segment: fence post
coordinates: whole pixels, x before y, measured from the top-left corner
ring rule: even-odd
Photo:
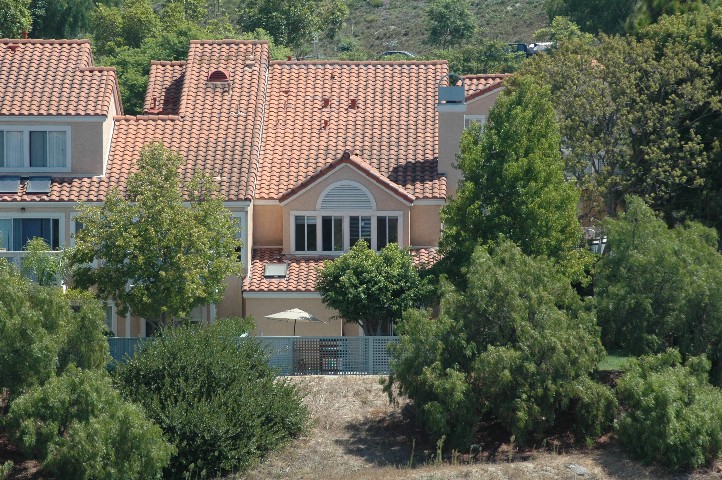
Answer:
[[[366,344],[367,359],[367,363],[366,374],[373,374],[373,354],[372,341],[371,341],[373,337],[363,336],[364,340]]]

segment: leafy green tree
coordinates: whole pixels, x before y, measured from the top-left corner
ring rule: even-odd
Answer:
[[[108,0],[101,1],[85,0],[32,0],[30,6],[33,21],[32,38],[75,38],[89,32],[90,28],[91,15],[97,3],[102,4],[113,3]]]
[[[444,228],[440,245],[450,272],[455,281],[460,279],[460,273],[477,245],[493,242],[502,234],[519,245],[524,253],[531,255],[545,255],[564,261],[581,241],[581,231],[576,212],[579,194],[575,186],[566,180],[560,148],[560,136],[548,88],[539,86],[527,78],[510,84],[507,92],[499,97],[490,112],[487,125],[481,135],[477,124],[462,134],[458,165],[464,176],[456,195],[442,210]]]
[[[29,31],[31,27],[32,21],[30,10],[30,0],[0,0],[0,38],[20,38],[22,31]]]
[[[51,248],[42,238],[36,237],[27,242],[24,249],[27,253],[22,259],[21,264],[21,270],[23,274],[35,280],[38,284],[47,286],[56,283],[63,278],[64,262],[64,258],[61,252],[51,252]]]
[[[297,49],[312,38],[314,33],[323,32],[330,38],[334,38],[349,11],[344,1],[335,0],[313,0],[309,1],[287,0],[246,0],[240,4],[238,12],[238,23],[245,32],[262,29],[268,32],[273,38],[278,43]]]
[[[61,288],[37,285],[22,276],[11,266],[5,262],[0,262],[0,366],[0,390],[8,389],[12,399],[28,388],[45,383],[50,378],[61,373],[71,364],[86,369],[104,368],[109,359],[107,342],[103,334],[104,313],[99,303],[87,296],[71,293],[64,295]],[[71,303],[77,307],[75,312],[71,307]]]
[[[45,468],[60,478],[101,478],[110,480],[159,478],[174,449],[163,438],[161,429],[145,417],[140,407],[122,399],[119,392],[113,389],[110,377],[105,369],[85,370],[71,366],[66,372],[41,386],[36,386],[12,402],[7,421],[11,439],[28,453],[33,453],[40,458]]]
[[[519,69],[526,56],[523,52],[508,53],[506,44],[499,42],[487,41],[448,50],[435,50],[429,58],[438,59],[446,59],[449,63],[449,71],[459,74],[475,74],[495,72],[502,73],[511,73]]]
[[[223,296],[225,277],[241,272],[236,250],[240,245],[235,236],[237,227],[211,179],[204,175],[196,175],[190,183],[181,187],[178,172],[186,160],[160,143],[151,143],[142,149],[137,172],[129,177],[125,199],[116,191],[111,192],[103,205],[81,207],[78,219],[85,226],[76,236],[76,244],[70,255],[74,283],[82,288],[95,288],[99,298],[114,300],[120,314],[130,313],[161,324],[169,323],[173,318],[186,318],[194,307],[219,301]]]
[[[658,355],[642,357],[629,363],[625,373],[618,382],[616,389],[623,410],[617,422],[617,434],[623,446],[645,461],[658,462],[673,470],[701,468],[708,465],[722,453],[722,391],[710,385],[708,379],[710,364],[704,355],[690,358],[682,365],[679,351],[668,350]]]
[[[220,473],[244,469],[291,437],[300,433],[305,426],[307,413],[298,390],[291,384],[277,377],[275,372],[268,364],[267,355],[253,338],[238,339],[252,328],[252,323],[242,319],[222,319],[211,325],[188,325],[166,330],[153,342],[148,342],[126,363],[118,367],[116,380],[125,395],[142,405],[151,417],[161,426],[177,449],[166,472],[166,478],[214,478]]]
[[[390,335],[395,322],[400,319],[404,311],[419,305],[430,292],[426,282],[422,280],[410,254],[399,249],[397,244],[390,244],[377,254],[363,241],[359,241],[349,252],[332,261],[326,261],[316,280],[316,289],[321,293],[323,304],[339,311],[339,316],[348,322],[357,323],[362,327],[365,335]]]
[[[610,218],[605,224],[608,253],[597,263],[594,289],[603,339],[606,346],[620,348],[634,354],[661,352],[670,347],[677,347],[685,355],[697,355],[705,353],[715,362],[715,379],[719,382],[720,354],[718,345],[722,334],[722,256],[717,250],[718,237],[715,231],[693,222],[670,229],[640,198],[630,198],[627,202],[627,211],[616,220]]]
[[[673,223],[692,215],[703,191],[704,179],[702,175],[718,148],[718,140],[707,132],[706,121],[720,116],[720,94],[713,80],[710,55],[691,53],[683,39],[669,41],[658,35],[653,38],[603,37],[598,47],[582,39],[565,42],[551,55],[541,55],[526,64],[522,71],[550,87],[554,106],[559,119],[567,172],[575,177],[585,196],[585,215],[591,218],[616,214],[626,193],[640,196],[656,210],[663,212],[667,221]]]
[[[452,448],[467,450],[475,437],[475,429],[483,415],[490,414],[499,419],[519,443],[524,444],[534,435],[554,424],[558,415],[571,409],[576,417],[577,434],[584,438],[597,436],[610,425],[615,407],[615,400],[609,389],[593,382],[588,377],[604,354],[591,305],[582,301],[570,285],[569,279],[560,274],[547,258],[526,256],[513,242],[502,238],[498,244],[478,248],[470,259],[465,290],[448,289],[443,297],[439,319],[433,319],[423,312],[409,312],[399,324],[400,343],[392,349],[392,372],[385,386],[387,393],[397,384],[399,394],[409,397],[416,407],[417,417],[428,431],[436,437],[446,436]]]
[[[448,49],[453,46],[461,44],[472,37],[476,31],[477,27],[471,7],[467,0],[433,0],[428,6],[425,12],[428,32],[428,37],[429,43]]]
[[[96,55],[104,55],[113,53],[116,49],[124,46],[134,48],[139,48],[144,39],[154,37],[161,32],[161,24],[159,16],[155,13],[148,0],[125,0],[120,7],[111,7],[99,4],[92,14],[92,32]]]
[[[560,16],[565,16],[581,27],[583,31],[594,34],[605,33],[610,35],[624,33],[627,21],[634,11],[638,0],[547,0],[547,11],[550,21]]]
[[[637,0],[633,13],[627,18],[626,29],[629,32],[638,32],[642,30],[646,27],[659,21],[662,16],[669,15],[675,15],[696,12],[702,9],[704,5],[720,5],[720,0]]]

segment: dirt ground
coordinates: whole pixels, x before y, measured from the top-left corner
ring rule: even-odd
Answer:
[[[312,426],[307,435],[292,442],[281,451],[273,454],[244,476],[228,477],[234,479],[446,479],[597,479],[635,479],[646,480],[685,479],[696,480],[722,478],[722,469],[719,464],[709,471],[701,471],[688,474],[672,474],[660,468],[644,466],[623,454],[611,439],[603,439],[591,448],[564,446],[563,442],[521,452],[506,444],[481,444],[481,452],[472,458],[467,454],[452,460],[446,451],[442,463],[435,462],[436,446],[424,442],[424,436],[411,421],[408,405],[390,405],[379,383],[379,377],[363,376],[308,376],[290,378],[305,394],[305,401],[310,410]]]

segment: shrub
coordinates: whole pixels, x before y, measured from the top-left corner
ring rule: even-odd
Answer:
[[[420,421],[436,438],[445,435],[452,447],[466,450],[473,441],[474,428],[482,414],[491,413],[523,444],[534,434],[553,424],[558,414],[572,409],[585,419],[577,425],[580,436],[595,436],[611,423],[615,402],[608,388],[593,383],[588,377],[603,354],[593,312],[574,292],[568,279],[558,273],[551,259],[525,256],[511,241],[503,240],[492,248],[478,248],[472,257],[468,269],[468,285],[464,291],[448,289],[442,304],[442,314],[438,320],[420,312],[407,313],[398,327],[402,342],[392,348],[392,373],[385,387],[389,393],[393,384],[398,384],[400,393],[409,397],[416,405]]]
[[[164,440],[160,428],[145,418],[140,408],[123,400],[113,387],[109,375],[103,370],[81,370],[71,365],[61,376],[52,378],[43,385],[34,387],[12,402],[7,421],[11,439],[29,453],[36,452],[46,468],[60,478],[146,479],[159,478],[163,468],[167,464],[173,449]]]
[[[8,460],[2,464],[0,464],[0,480],[6,480],[9,476],[9,475],[12,470],[13,466],[13,462]]]
[[[681,356],[677,350],[668,350],[660,355],[642,357],[629,363],[627,372],[618,382],[617,393],[624,412],[618,420],[616,430],[622,444],[633,453],[644,460],[658,462],[672,469],[698,468],[707,464],[722,452],[722,391],[707,382],[710,364],[704,355],[690,358],[681,366]]]
[[[134,357],[116,370],[117,382],[126,395],[144,406],[150,417],[158,422],[177,450],[166,473],[175,479],[185,475],[197,478],[245,468],[266,452],[275,448],[286,439],[300,432],[305,425],[306,413],[296,388],[276,378],[275,373],[268,365],[266,355],[254,340],[238,338],[250,328],[247,321],[227,318],[209,326],[188,325],[164,330],[156,341],[146,343]]]

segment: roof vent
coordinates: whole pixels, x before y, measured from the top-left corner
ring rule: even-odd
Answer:
[[[287,274],[288,264],[284,262],[285,263],[269,263],[265,264],[264,269],[264,278],[271,278],[280,279],[285,278]]]
[[[18,193],[19,186],[20,182],[20,177],[14,176],[2,176],[0,179],[0,193]]]
[[[12,52],[15,52],[19,46],[18,44],[9,44],[8,47]]]
[[[29,177],[26,187],[26,193],[49,193],[51,188],[51,177]]]
[[[352,109],[357,109],[358,107],[358,103],[357,99],[353,98],[350,100],[350,104],[349,108]]]
[[[330,108],[330,98],[326,97],[323,97],[323,104],[322,108]]]
[[[224,70],[219,69],[211,72],[206,80],[210,83],[221,83],[225,82],[226,83],[230,82],[230,76],[228,72]]]

